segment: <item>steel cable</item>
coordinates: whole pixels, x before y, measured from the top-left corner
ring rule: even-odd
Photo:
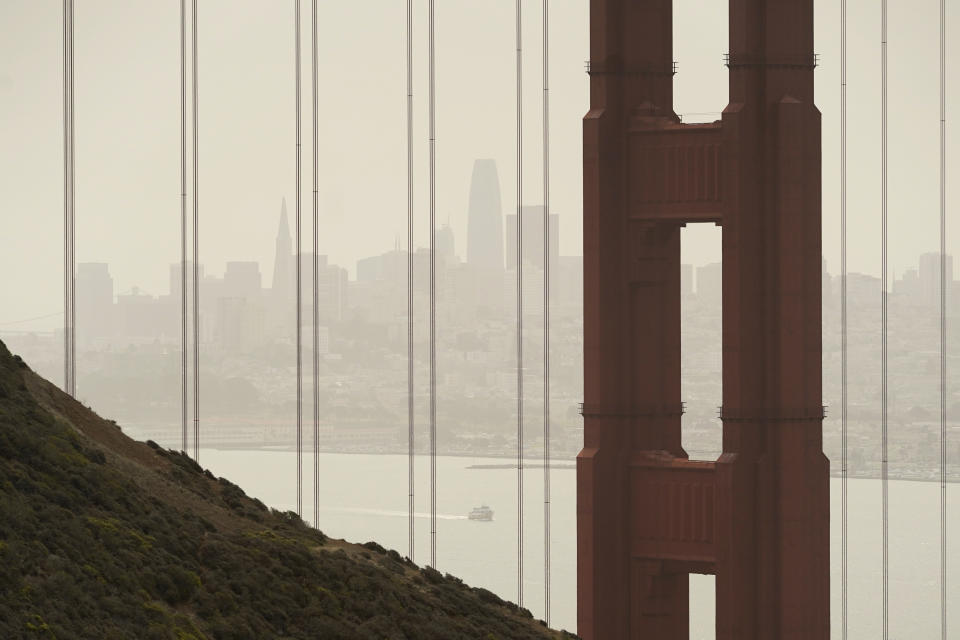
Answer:
[[[550,621],[551,549],[550,505],[551,501],[550,468],[550,318],[551,281],[550,171],[549,84],[549,0],[543,0],[543,154],[544,242],[543,248],[544,256],[544,420],[544,559],[544,619],[549,627]]]
[[[71,183],[72,179],[70,111],[71,99],[71,83],[70,79],[72,62],[72,0],[63,0],[63,80],[64,188],[63,249],[64,259],[63,272],[64,282],[64,383],[63,388],[66,393],[71,394],[71,349],[70,345],[71,313],[71,298],[70,294],[72,266],[70,235],[71,215]]]
[[[180,133],[181,241],[181,300],[181,403],[182,435],[181,450],[185,455],[188,451],[188,404],[189,400],[188,371],[188,359],[189,339],[188,335],[187,260],[187,180],[187,154],[186,73],[186,0],[180,0],[180,91]]]
[[[523,311],[522,262],[523,233],[522,224],[522,23],[521,0],[516,0],[516,78],[517,160],[517,204],[516,224],[517,228],[516,256],[517,302],[517,478],[518,540],[517,544],[518,564],[518,606],[523,606],[523,425]]]
[[[194,393],[193,401],[194,417],[194,459],[199,463],[199,380],[200,376],[199,367],[200,317],[199,300],[199,255],[198,176],[198,45],[197,0],[192,0],[192,141],[193,163],[193,343]]]
[[[312,171],[313,189],[312,193],[313,235],[313,404],[313,456],[314,460],[313,477],[313,501],[314,527],[319,529],[319,354],[319,259],[318,255],[319,245],[318,157],[319,153],[318,112],[318,43],[317,0],[312,0],[311,7],[312,85],[312,108],[313,162]]]
[[[408,556],[413,562],[415,554],[414,540],[415,536],[414,432],[414,371],[413,336],[413,156],[412,148],[413,122],[413,82],[412,78],[413,56],[413,7],[412,0],[407,0],[406,7],[406,125],[407,181],[407,361],[408,409]]]
[[[882,498],[882,634],[883,640],[889,640],[889,492],[888,469],[888,399],[887,395],[888,363],[888,225],[888,115],[887,111],[888,89],[887,44],[887,23],[888,19],[887,0],[881,0],[881,71],[882,79],[881,148],[882,181],[881,185],[882,201],[881,213],[882,217],[882,318],[881,337],[882,341],[881,356],[881,476]]]
[[[296,291],[296,464],[296,487],[297,513],[302,519],[302,274],[301,235],[301,69],[300,0],[295,0],[295,135],[296,139],[295,146],[295,193]]]
[[[428,8],[429,14],[429,50],[428,54],[429,62],[429,193],[430,257],[429,309],[429,357],[430,387],[429,391],[430,411],[430,451],[431,529],[431,566],[436,567],[436,526],[437,518],[436,495],[436,305],[435,200],[436,177],[435,166],[436,155],[435,144],[435,29],[434,0],[429,0]]]
[[[941,269],[940,282],[940,454],[940,510],[941,636],[942,640],[947,638],[947,471],[946,394],[946,298],[948,277],[952,280],[952,273],[947,274],[946,263],[946,0],[940,0],[939,29],[940,61],[939,75],[940,145],[939,187],[940,193],[940,265]]]
[[[74,38],[75,34],[74,17],[74,1],[70,0],[69,25],[69,87],[70,106],[69,110],[70,152],[70,207],[69,228],[70,258],[70,332],[70,395],[76,397],[76,293],[75,222],[76,218],[75,195],[75,87],[74,77],[75,63]]]
[[[841,5],[841,462],[842,508],[841,531],[841,631],[843,640],[847,640],[848,628],[848,433],[847,412],[848,408],[847,387],[847,36],[847,0],[842,0]]]

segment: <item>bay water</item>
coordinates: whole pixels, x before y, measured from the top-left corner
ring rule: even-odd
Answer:
[[[515,460],[442,456],[436,459],[436,568],[516,602],[518,594],[518,477]],[[893,480],[889,484],[890,640],[940,638],[940,484]],[[360,543],[372,540],[408,556],[408,460],[405,455],[320,454],[319,528],[330,536]],[[882,567],[881,486],[880,480],[848,480],[848,637],[852,640],[874,640],[881,637]],[[551,571],[550,624],[556,628],[576,629],[576,517],[574,460],[560,460],[550,474]],[[252,496],[279,510],[296,509],[296,456],[290,451],[204,450],[201,459],[204,467],[239,484]],[[523,604],[538,618],[544,618],[544,477],[541,460],[527,460],[523,474]],[[413,559],[420,565],[431,563],[430,458],[418,455],[414,464],[415,528]],[[960,612],[960,500],[955,485],[948,485],[947,612]],[[832,637],[841,638],[841,480],[831,480]],[[691,575],[690,638],[700,640],[714,639],[714,577]],[[313,524],[313,455],[303,453],[303,519]],[[468,520],[467,513],[485,503],[495,512],[490,522]],[[952,627],[960,638],[960,621],[951,615]],[[480,464],[497,468],[474,468]]]

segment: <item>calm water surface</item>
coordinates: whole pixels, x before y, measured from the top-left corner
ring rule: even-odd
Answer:
[[[437,568],[516,602],[517,594],[517,469],[469,469],[470,464],[505,464],[504,459],[437,457]],[[939,484],[890,481],[890,639],[940,639]],[[407,457],[394,455],[321,454],[320,463],[319,527],[328,535],[357,542],[373,540],[408,555],[407,516]],[[879,480],[850,480],[848,524],[850,537],[848,569],[849,639],[874,640],[881,637],[881,496]],[[551,627],[574,629],[576,624],[575,470],[551,470],[551,524],[552,532]],[[293,452],[203,450],[202,463],[217,475],[227,477],[272,507],[285,510],[294,508],[296,462]],[[543,542],[543,469],[524,469],[524,604],[538,618],[544,617]],[[429,458],[419,457],[416,462],[416,505],[415,562],[426,565],[430,558],[430,531]],[[691,576],[691,639],[714,639],[713,577]],[[957,558],[948,571],[948,611],[960,612],[960,507],[956,486],[948,487],[948,530],[952,532],[947,558]],[[841,638],[840,479],[832,480],[833,638]],[[313,521],[312,455],[304,454],[304,520]],[[466,516],[473,507],[487,503],[495,512],[493,522],[469,521]],[[951,637],[960,637],[960,621],[951,614]]]

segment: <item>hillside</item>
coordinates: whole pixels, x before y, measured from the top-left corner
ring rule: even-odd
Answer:
[[[128,439],[114,422],[102,419],[36,375],[0,341],[0,638],[232,639],[303,638],[406,638],[451,640],[458,638],[563,638],[572,635],[547,629],[527,612],[485,590],[467,587],[458,579],[416,565],[374,543],[356,545],[329,538],[302,523],[295,514],[272,511],[224,478],[217,478],[184,455]]]

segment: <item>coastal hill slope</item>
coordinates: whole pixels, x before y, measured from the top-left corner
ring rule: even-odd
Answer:
[[[338,638],[485,639],[574,637],[545,628],[527,612],[483,589],[471,588],[454,577],[418,566],[374,543],[356,545],[331,539],[304,524],[295,514],[272,511],[227,480],[214,477],[183,454],[129,439],[114,422],[101,418],[34,373],[0,341],[0,638],[199,639]]]

